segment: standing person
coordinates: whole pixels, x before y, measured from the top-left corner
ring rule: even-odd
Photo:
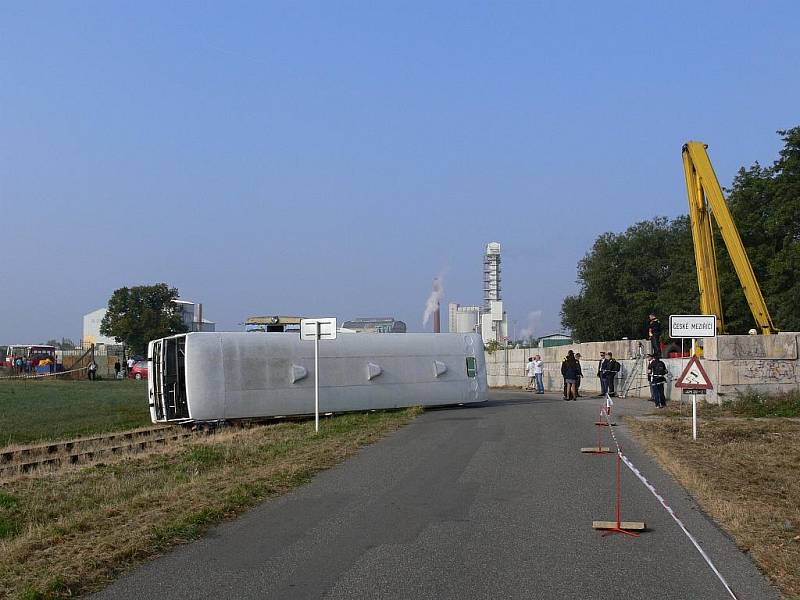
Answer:
[[[88,379],[94,381],[96,378],[97,363],[93,360],[92,360],[88,367]]]
[[[658,357],[652,357],[652,361],[648,366],[648,378],[650,382],[651,391],[655,404],[657,408],[666,408],[666,400],[664,390],[664,385],[666,380],[667,370],[665,363]]]
[[[537,354],[534,358],[534,375],[536,380],[537,394],[544,394],[543,375],[543,362],[540,355]]]
[[[580,372],[579,373],[576,382],[576,390],[575,388],[576,397],[581,397],[579,390],[582,377],[581,358],[581,354],[576,352],[575,357],[578,364]]]
[[[129,357],[127,361],[127,375],[130,376],[130,373],[136,361],[131,357]]]
[[[121,378],[121,364],[118,358],[115,361],[114,366],[116,380]]]
[[[565,400],[577,400],[577,391],[576,387],[577,381],[582,375],[580,364],[576,359],[572,350],[570,350],[567,355],[562,364],[561,370],[567,387],[567,391],[565,396]]]
[[[615,378],[621,369],[620,364],[613,357],[612,352],[607,352],[606,355],[607,359],[606,364],[606,372],[607,391],[609,396],[614,397],[616,396],[615,389]]]
[[[22,375],[23,371],[23,359],[20,357],[16,357],[14,360],[15,371],[17,375]]]
[[[565,374],[565,365],[568,359],[568,355],[562,360],[561,371],[562,375],[563,391],[563,399],[568,401],[568,386]]]
[[[660,343],[662,328],[660,321],[654,313],[650,313],[648,327],[648,335],[651,345],[651,352],[654,358],[660,358],[661,354]]]
[[[606,375],[607,363],[606,354],[604,351],[600,351],[600,356],[597,367],[597,376],[599,380],[600,386],[600,392],[597,397],[604,397],[607,393],[607,382]]]
[[[528,384],[525,390],[533,390],[534,388],[535,376],[534,372],[535,366],[533,357],[529,357],[528,362],[526,366],[526,374],[528,378]]]

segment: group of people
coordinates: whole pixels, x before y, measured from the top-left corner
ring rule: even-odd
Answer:
[[[597,375],[600,381],[600,393],[597,397],[603,397],[607,395],[611,397],[616,397],[615,384],[616,378],[621,369],[620,363],[614,358],[612,352],[605,352],[601,351],[597,369]]]
[[[543,362],[540,355],[536,355],[529,358],[526,368],[526,374],[528,378],[528,383],[527,390],[534,390],[535,388],[537,394],[544,394],[543,375]]]
[[[650,313],[648,323],[648,338],[651,347],[647,357],[647,374],[652,400],[659,409],[667,406],[664,388],[668,373],[667,367],[661,359],[661,349],[660,340],[662,332],[661,324],[655,313]],[[584,375],[581,364],[581,354],[569,350],[561,365],[561,374],[563,378],[563,400],[575,400],[580,397],[580,384]],[[600,352],[596,374],[599,379],[600,392],[596,397],[616,397],[615,382],[622,367],[611,352]],[[540,354],[529,358],[526,367],[526,374],[528,378],[527,390],[534,390],[538,394],[544,394],[543,376],[544,365]]]
[[[20,375],[32,373],[34,371],[34,367],[33,362],[30,357],[23,357],[17,356],[12,360],[13,370],[15,375]]]
[[[87,378],[90,380],[96,380],[98,366],[95,360],[93,358],[87,369]],[[122,365],[118,357],[115,361],[114,366],[115,375],[116,379],[121,379],[125,377],[122,371]],[[126,363],[128,374],[136,362],[133,358],[129,358]]]

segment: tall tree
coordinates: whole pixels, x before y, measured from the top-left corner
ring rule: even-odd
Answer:
[[[146,350],[148,341],[174,334],[186,332],[187,329],[182,319],[179,306],[175,301],[178,297],[178,289],[169,287],[166,283],[145,286],[123,287],[114,291],[108,303],[108,310],[101,323],[100,334],[113,337],[119,342],[123,342],[131,348],[133,352],[142,353]]]
[[[778,132],[785,144],[778,157],[771,167],[763,167],[757,163],[747,169],[741,168],[735,178],[731,189],[727,190],[728,202],[767,304],[777,328],[786,331],[800,331],[800,303],[796,302],[800,294],[800,127]],[[723,305],[729,333],[743,333],[754,326],[751,314],[723,243],[719,239],[716,244],[719,249]]]
[[[578,264],[579,294],[565,298],[562,307],[562,324],[570,330],[575,338],[583,341],[645,337],[647,330],[647,315],[651,312],[661,315],[687,311],[687,307],[697,305],[698,299],[690,231],[686,216],[672,221],[662,217],[637,223],[621,234],[606,233],[599,237],[591,250]]]
[[[645,336],[647,315],[651,310],[660,315],[697,312],[699,304],[692,240],[688,216],[670,221],[664,218],[637,223],[621,234],[608,233],[601,235],[578,266],[578,295],[566,297],[562,305],[562,323],[580,340],[602,340]],[[785,144],[773,166],[765,168],[756,163],[748,169],[740,169],[727,195],[729,205],[776,325],[781,330],[800,331],[800,304],[796,300],[800,295],[800,127],[779,132]],[[717,232],[716,243],[723,308],[728,333],[746,333],[753,325],[753,319],[723,241]]]

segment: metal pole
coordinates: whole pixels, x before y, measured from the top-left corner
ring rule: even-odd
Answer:
[[[685,338],[681,338],[681,374],[685,368],[684,359],[684,346]],[[682,417],[683,403],[683,394],[681,388],[680,393],[680,413]]]
[[[692,411],[693,417],[692,415],[693,425],[693,440],[697,440],[697,405],[696,394],[692,394]]]
[[[319,432],[319,349],[320,327],[319,320],[316,324],[315,346],[315,432]]]

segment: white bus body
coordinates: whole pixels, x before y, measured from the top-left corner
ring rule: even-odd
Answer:
[[[151,341],[148,346],[148,390],[152,422],[224,420],[314,414],[314,342],[302,341],[297,333],[194,332]],[[485,402],[488,398],[483,342],[478,334],[341,334],[334,340],[320,342],[320,409],[322,413],[394,408],[419,405],[430,406]]]

